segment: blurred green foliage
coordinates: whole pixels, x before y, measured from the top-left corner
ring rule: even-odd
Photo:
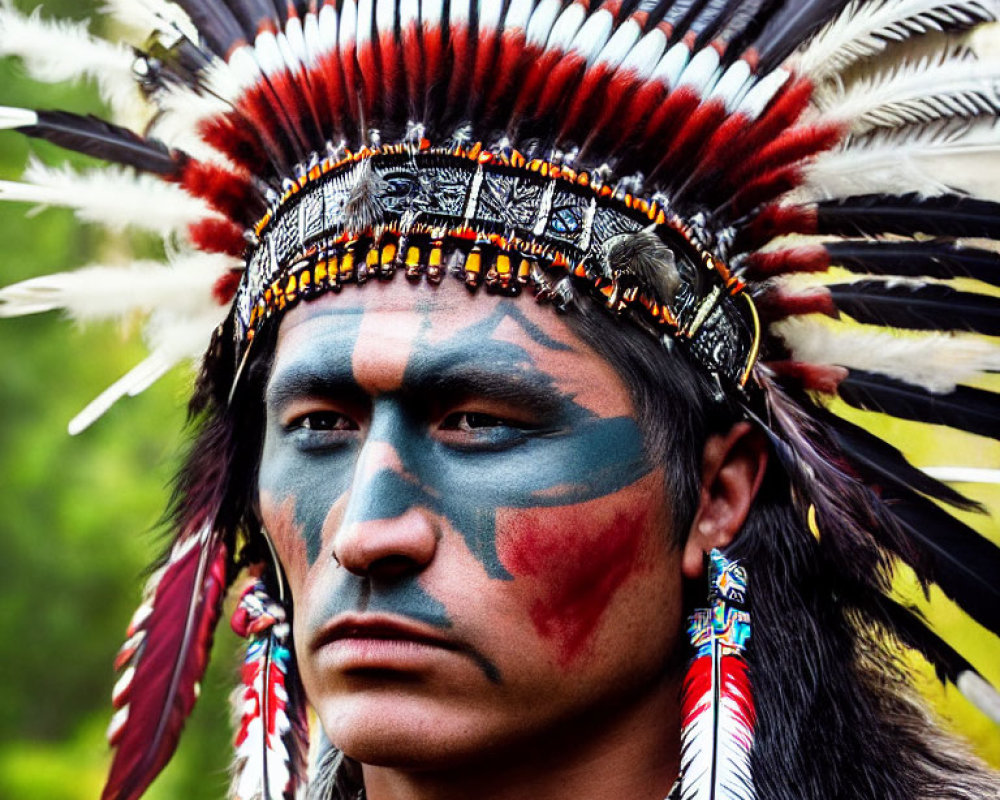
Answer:
[[[191,375],[181,369],[138,397],[121,401],[115,410],[77,438],[67,436],[66,424],[84,405],[143,357],[130,320],[78,330],[54,313],[14,321],[0,321],[0,537],[5,555],[0,561],[0,612],[2,683],[0,694],[0,797],[39,800],[87,800],[98,796],[110,757],[102,735],[110,715],[113,652],[140,597],[144,569],[163,548],[156,526],[183,443],[184,406]],[[140,237],[110,238],[93,227],[78,224],[69,211],[54,209],[25,217],[26,207],[0,205],[0,284],[100,261],[121,262],[132,252],[148,253],[155,245]],[[237,642],[223,622],[202,695],[175,758],[147,796],[153,799],[217,800],[225,795],[230,737],[226,699],[235,679]],[[19,63],[0,59],[0,105],[95,111],[101,107],[91,86],[43,86],[25,79]],[[926,683],[940,709],[960,729],[972,734],[979,753],[1000,765],[1000,744],[993,725],[952,691],[946,696],[929,677]],[[51,163],[63,163],[67,154],[9,132],[0,134],[0,179],[17,179],[30,151]],[[961,621],[953,623],[946,610],[942,619],[959,648],[995,681],[1000,681],[995,642]],[[929,447],[905,430],[896,441],[925,463],[943,463],[950,451]],[[75,0],[47,0],[46,15],[83,18],[94,3]],[[1000,452],[972,445],[986,467],[1000,464]],[[997,509],[1000,496],[981,498]],[[989,522],[989,535],[997,537],[997,523]],[[70,157],[70,162],[83,166],[87,159]]]

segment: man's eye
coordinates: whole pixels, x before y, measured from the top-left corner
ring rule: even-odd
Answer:
[[[444,420],[441,427],[445,430],[455,430],[465,432],[471,432],[485,429],[510,427],[505,421],[497,417],[488,414],[476,412],[458,412],[450,415]]]
[[[299,416],[290,423],[289,429],[295,429],[315,431],[344,431],[357,430],[358,426],[351,420],[342,414],[330,411],[318,411]]]

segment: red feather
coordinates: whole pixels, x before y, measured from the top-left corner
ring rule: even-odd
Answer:
[[[756,280],[764,280],[774,276],[797,272],[822,272],[830,267],[830,257],[825,247],[821,245],[806,245],[767,252],[755,252],[748,257],[744,265],[746,275]]]
[[[818,313],[834,318],[839,318],[839,313],[830,292],[825,287],[815,287],[809,291],[789,293],[780,288],[773,288],[756,298],[755,303],[762,318],[770,323],[791,316]]]
[[[252,174],[263,174],[270,163],[267,149],[259,137],[254,126],[248,125],[244,119],[234,110],[200,121],[199,126],[199,134],[204,141]]]
[[[188,236],[194,246],[201,251],[223,253],[238,258],[242,257],[247,245],[242,228],[227,220],[222,220],[215,218],[207,218],[188,226]],[[231,295],[225,302],[232,299]]]
[[[818,224],[818,214],[816,206],[788,206],[776,204],[763,207],[740,232],[734,242],[734,252],[745,252],[759,248],[776,237],[793,233],[811,234],[816,232]]]
[[[263,212],[259,198],[248,177],[227,169],[216,164],[191,160],[185,167],[182,178],[182,186],[192,195],[203,198],[210,206],[224,215],[232,221],[252,224],[257,216]]]
[[[172,756],[182,728],[195,703],[198,683],[204,674],[226,584],[227,548],[209,527],[199,534],[188,536],[174,546],[168,563],[149,580],[147,597],[134,618],[124,650],[128,655],[125,672],[115,690],[114,705],[118,710],[109,729],[109,740],[116,750],[101,800],[137,800]]]

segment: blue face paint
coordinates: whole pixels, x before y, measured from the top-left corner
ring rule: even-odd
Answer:
[[[498,509],[522,509],[571,505],[609,495],[637,481],[650,471],[639,426],[632,417],[600,418],[558,389],[551,375],[541,370],[524,347],[492,338],[503,320],[513,320],[534,342],[551,351],[570,350],[525,318],[513,301],[503,301],[491,315],[439,343],[426,341],[427,325],[416,341],[399,390],[366,399],[370,409],[370,427],[363,438],[356,430],[341,436],[326,431],[286,430],[277,422],[271,389],[313,386],[320,397],[338,392],[363,395],[353,378],[351,360],[360,324],[360,311],[336,317],[322,337],[322,350],[296,361],[309,366],[301,375],[277,375],[269,393],[268,427],[260,473],[260,487],[280,501],[294,496],[296,525],[301,526],[310,565],[319,557],[323,524],[333,504],[350,488],[351,494],[342,525],[396,518],[419,506],[448,521],[493,579],[511,579],[497,555],[496,516]],[[450,624],[444,607],[420,588],[415,574],[405,574],[386,582],[347,576],[325,610],[330,615],[361,609],[400,614],[443,628]],[[521,400],[531,411],[532,425],[494,424],[470,433],[467,444],[456,446],[435,436],[429,421],[433,404],[455,400],[447,393],[462,386],[473,401],[481,393]],[[386,442],[398,456],[400,467],[376,471],[360,485],[350,485],[361,450],[367,442]]]

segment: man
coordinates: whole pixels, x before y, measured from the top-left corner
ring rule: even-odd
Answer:
[[[929,724],[896,662],[899,641],[921,649],[944,675],[989,699],[991,690],[968,663],[886,595],[890,559],[901,558],[995,632],[997,550],[927,498],[968,506],[959,494],[914,470],[896,450],[817,405],[810,393],[838,394],[849,403],[996,436],[991,394],[960,385],[991,365],[996,352],[983,340],[913,333],[923,358],[908,358],[893,334],[817,328],[815,311],[910,329],[998,333],[996,301],[986,295],[870,277],[805,291],[780,277],[842,264],[869,275],[989,276],[997,257],[958,238],[998,239],[995,204],[949,193],[980,191],[975,175],[941,188],[893,170],[838,184],[853,158],[880,164],[876,126],[901,135],[973,146],[979,107],[894,99],[859,110],[846,100],[795,125],[808,103],[824,108],[840,70],[897,36],[925,31],[927,18],[904,2],[853,6],[837,21],[829,4],[660,3],[651,8],[548,1],[499,5],[291,4],[286,10],[239,2],[164,6],[145,18],[161,35],[137,67],[168,121],[182,102],[199,105],[200,157],[85,118],[12,109],[9,126],[167,178],[150,202],[179,204],[177,184],[212,207],[205,219],[176,211],[200,250],[246,256],[241,270],[196,255],[174,265],[200,271],[196,303],[162,298],[155,356],[76,421],[80,428],[120,393],[135,391],[219,315],[207,296],[230,309],[212,339],[193,406],[202,426],[176,491],[175,540],[128,632],[109,737],[117,752],[104,797],[137,798],[169,757],[194,699],[223,592],[244,568],[256,579],[243,594],[232,623],[247,638],[233,796],[293,796],[305,783],[306,701],[316,709],[326,750],[311,789],[317,797],[421,798],[490,797],[994,797],[997,779]],[[958,31],[997,16],[994,7],[939,5],[935,25]],[[921,62],[927,85],[964,61]],[[818,236],[809,246],[766,243],[786,232]],[[914,118],[948,128],[948,136],[906,129]],[[5,297],[31,311],[32,285]]]

